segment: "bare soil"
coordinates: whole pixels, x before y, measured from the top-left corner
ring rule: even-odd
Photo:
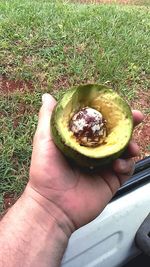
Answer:
[[[98,4],[106,4],[104,3],[109,4],[115,3],[120,4],[131,4],[129,5],[136,4],[142,4],[143,1],[141,0],[72,0],[72,2],[77,3],[82,3],[87,4],[91,3]]]
[[[140,148],[140,156],[135,159],[138,160],[139,160],[145,157],[150,156],[150,91],[143,91],[142,89],[137,92],[136,97],[135,99],[130,102],[131,106],[133,109],[137,109],[143,112],[144,116],[144,121],[134,130],[134,134],[133,136],[135,141],[136,141]]]
[[[6,92],[4,93],[13,92],[17,90],[22,91],[26,90],[30,90],[33,91],[34,87],[32,81],[26,81],[18,80],[8,79],[5,75],[1,75],[0,78],[0,92]]]
[[[17,197],[15,193],[5,193],[3,199],[4,199],[3,202],[3,210],[5,210],[1,213],[0,214],[0,221],[3,217],[7,212],[15,203],[17,199]]]
[[[16,199],[16,198],[15,194],[11,193],[6,193],[4,196],[4,203],[3,201],[4,210],[7,210],[15,203]]]

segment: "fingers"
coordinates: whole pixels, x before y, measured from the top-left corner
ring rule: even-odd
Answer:
[[[140,151],[139,147],[135,141],[131,140],[129,143],[129,144],[126,150],[121,157],[122,158],[130,158],[139,156],[140,152]]]
[[[118,160],[114,161],[113,165],[113,169],[118,177],[120,181],[121,184],[125,182],[127,179],[131,177],[133,173],[135,168],[135,164],[133,160],[134,159],[116,159]]]
[[[136,126],[143,121],[144,117],[144,116],[141,112],[137,110],[133,110],[132,112],[133,116],[134,128]]]
[[[131,140],[129,143],[129,144],[125,152],[123,153],[122,158],[128,158],[135,157],[139,155],[139,148],[135,141]],[[134,110],[132,111],[133,117],[134,128],[136,126],[143,121],[144,117],[144,116],[141,112],[137,110]]]
[[[46,93],[42,97],[42,103],[43,103],[39,113],[38,125],[37,128],[36,135],[40,136],[40,138],[45,138],[50,137],[50,122],[52,111],[55,105],[56,105],[56,101],[51,95]]]

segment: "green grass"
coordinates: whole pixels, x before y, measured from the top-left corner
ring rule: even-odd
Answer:
[[[141,7],[112,6],[82,5],[64,4],[59,1],[27,1],[16,1],[1,1],[0,5],[1,13],[1,39],[0,44],[1,50],[1,73],[15,79],[21,79],[32,80],[36,86],[46,86],[50,89],[59,85],[59,81],[64,79],[71,84],[77,83],[85,81],[105,82],[109,80],[115,86],[122,87],[122,90],[129,92],[127,80],[130,80],[135,84],[143,70],[148,72],[149,68],[148,56],[150,35],[150,14],[148,8]]]
[[[18,195],[26,183],[28,176],[28,168],[30,160],[31,153],[32,147],[32,137],[35,130],[35,126],[37,122],[37,114],[39,94],[37,92],[33,95],[28,93],[22,94],[17,92],[12,95],[6,96],[1,96],[0,106],[0,110],[2,110],[1,118],[2,130],[0,133],[0,140],[2,145],[1,149],[0,158],[0,175],[1,179],[0,184],[0,193],[2,194],[6,192],[16,192]],[[37,109],[33,106],[37,104]]]
[[[28,178],[28,170],[30,161],[32,146],[32,139],[37,123],[37,116],[41,101],[41,96],[44,91],[51,92],[59,98],[62,92],[67,86],[84,82],[93,82],[110,84],[129,99],[133,97],[139,87],[146,91],[148,89],[150,64],[149,57],[150,45],[150,8],[145,6],[90,5],[72,4],[67,1],[46,1],[12,0],[7,1],[1,0],[0,3],[0,73],[5,79],[31,81],[35,88],[35,92],[16,92],[7,94],[1,91],[0,106],[0,122],[2,129],[0,133],[0,178],[0,202],[1,204],[4,192],[15,192],[19,194],[24,186]]]

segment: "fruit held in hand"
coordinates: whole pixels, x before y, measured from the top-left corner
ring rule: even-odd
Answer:
[[[70,89],[66,92],[61,100],[57,104],[52,114],[51,125],[53,139],[58,148],[69,158],[73,160],[78,164],[85,167],[94,167],[106,164],[119,157],[125,149],[129,142],[132,134],[133,125],[131,109],[125,101],[114,91],[106,86],[93,84],[94,85],[81,85]]]

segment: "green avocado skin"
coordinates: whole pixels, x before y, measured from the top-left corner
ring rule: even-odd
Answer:
[[[132,128],[130,138],[128,142],[128,143],[125,144],[125,146],[115,153],[105,157],[101,158],[95,158],[89,157],[79,153],[79,152],[75,150],[66,144],[65,145],[64,141],[61,136],[59,130],[55,121],[57,116],[56,117],[57,112],[57,108],[59,105],[59,101],[52,113],[51,120],[51,132],[54,142],[60,151],[69,159],[73,161],[78,165],[84,168],[90,168],[94,167],[95,168],[101,167],[111,163],[113,161],[121,156],[122,154],[126,149],[131,138],[133,130],[133,120],[132,123]],[[93,86],[97,86],[101,88],[109,89],[111,89],[103,85],[80,85],[83,86],[91,87]],[[128,107],[130,113],[130,117],[132,121],[132,115],[131,110],[127,103],[126,104]]]

